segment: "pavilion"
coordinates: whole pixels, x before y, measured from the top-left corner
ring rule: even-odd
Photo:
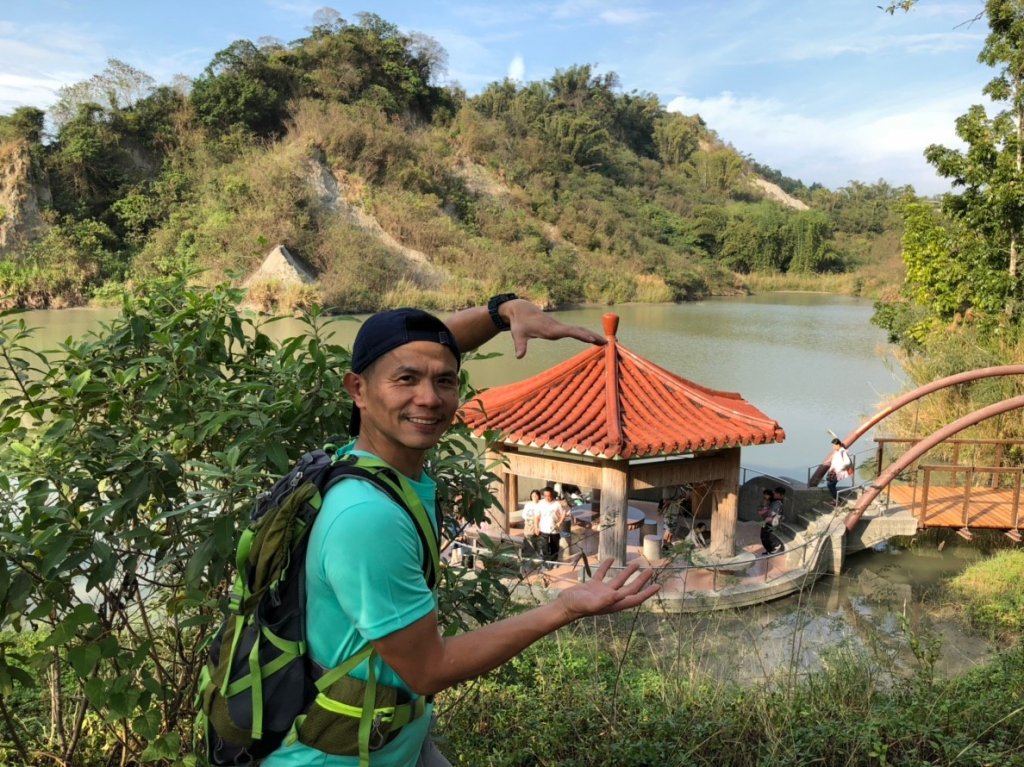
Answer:
[[[489,446],[493,458],[503,463],[501,496],[505,512],[499,523],[508,531],[508,511],[517,508],[519,476],[592,487],[594,510],[601,514],[599,556],[625,564],[629,498],[635,491],[690,485],[707,490],[694,500],[694,516],[710,516],[711,543],[707,556],[726,561],[735,555],[740,447],[784,441],[785,435],[778,423],[736,394],[710,389],[669,372],[620,345],[616,339],[619,317],[610,313],[602,317],[607,346],[595,346],[530,379],[487,390],[465,404],[459,414],[477,437],[496,429],[500,439]]]

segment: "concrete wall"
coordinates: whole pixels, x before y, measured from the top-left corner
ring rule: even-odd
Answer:
[[[808,488],[805,483],[789,478],[779,478],[764,476],[755,476],[741,486],[739,494],[739,519],[745,521],[759,521],[756,511],[764,488],[773,489],[778,485],[786,488],[786,499],[784,507],[784,519],[793,522],[797,517],[815,509],[820,511],[826,508],[831,498],[826,488],[822,487]]]

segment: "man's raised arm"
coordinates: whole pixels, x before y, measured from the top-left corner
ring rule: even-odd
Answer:
[[[570,338],[597,345],[604,345],[608,341],[600,334],[583,327],[565,324],[527,300],[518,297],[503,302],[495,308],[500,319],[511,326],[516,358],[521,358],[526,354],[528,341],[535,338],[550,340]],[[494,322],[487,306],[481,306],[458,311],[444,322],[452,330],[461,351],[472,351],[496,336],[501,330]]]

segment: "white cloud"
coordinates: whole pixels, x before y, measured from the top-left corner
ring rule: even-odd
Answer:
[[[778,60],[795,61],[829,59],[845,55],[872,55],[887,51],[904,51],[917,54],[944,53],[965,50],[974,51],[980,48],[984,36],[978,33],[957,32],[902,35],[865,35],[847,39],[807,40],[795,45],[778,50]]]
[[[522,55],[516,54],[509,64],[507,76],[511,80],[517,82],[523,82],[525,71],[525,63]]]
[[[616,0],[564,0],[550,9],[550,17],[559,20],[591,20],[598,18],[611,25],[635,24],[649,19],[658,14],[651,11],[636,7],[637,3],[624,4]]]
[[[45,108],[56,100],[56,92],[62,86],[83,80],[104,67],[107,55],[102,45],[86,31],[65,26],[61,23],[25,25],[3,22],[0,29],[0,113],[8,113],[17,106],[28,105]]]
[[[632,8],[613,8],[605,10],[600,13],[600,18],[607,23],[614,25],[627,25],[641,23],[650,19],[656,14],[649,12],[639,10]]]
[[[688,114],[699,113],[711,128],[739,151],[806,183],[819,182],[833,188],[844,185],[852,180],[873,181],[881,177],[895,185],[912,184],[918,193],[931,194],[948,190],[948,185],[923,158],[923,150],[932,143],[960,146],[953,127],[955,118],[964,112],[974,98],[974,93],[953,93],[915,103],[877,105],[841,114],[810,116],[796,112],[777,100],[739,97],[728,91],[703,99],[680,97],[672,100],[666,108]]]
[[[267,5],[272,8],[287,13],[298,15],[311,20],[315,12],[326,6],[320,3],[292,2],[288,0],[267,0]]]

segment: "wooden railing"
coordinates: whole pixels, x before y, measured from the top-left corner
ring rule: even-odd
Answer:
[[[1020,513],[1024,467],[982,467],[935,465],[922,465],[917,469],[923,480],[914,488],[912,508],[922,527],[990,528],[1016,531],[1021,527]],[[989,475],[986,481],[978,483],[979,476]]]
[[[1017,458],[1016,463],[1020,464],[1019,451],[1024,451],[1024,441],[1017,439],[977,439],[953,438],[946,441],[928,453],[928,458],[933,461],[937,458],[945,461],[946,465],[960,467],[968,464],[974,469],[971,481],[972,485],[979,474],[990,474],[989,481],[991,487],[999,487],[1000,469],[1013,467],[1007,464],[1007,457]],[[886,469],[886,446],[901,445],[908,448],[921,440],[917,438],[875,437],[877,474],[881,474]],[[906,452],[889,449],[889,465],[894,461],[898,453]],[[964,453],[969,453],[969,464],[963,463]],[[921,465],[917,464],[910,469],[911,473]]]
[[[965,537],[969,537],[970,528],[1004,529],[1015,540],[1020,540],[1022,487],[1024,483],[1024,441],[1017,439],[980,439],[954,438],[945,441],[928,452],[926,456],[928,463],[917,462],[907,467],[899,479],[904,481],[888,484],[886,491],[895,508],[909,509],[922,527],[955,527]],[[878,437],[875,461],[880,474],[920,439],[913,438]]]

